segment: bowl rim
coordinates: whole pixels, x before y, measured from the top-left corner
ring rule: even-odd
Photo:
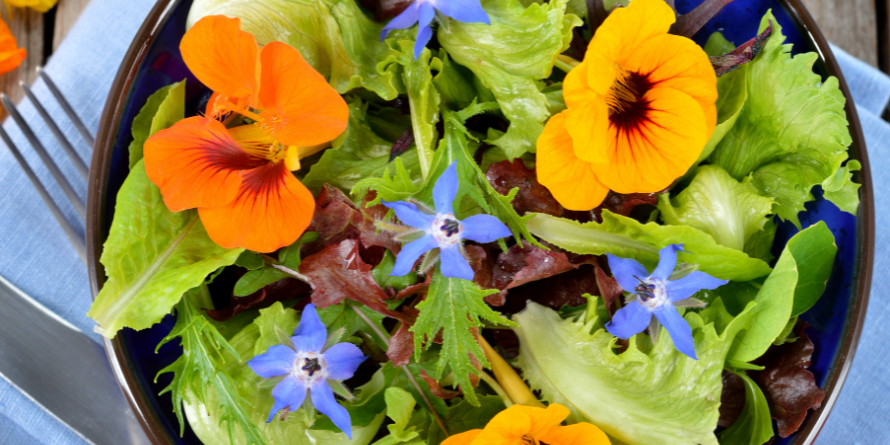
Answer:
[[[823,387],[826,396],[820,408],[809,414],[795,437],[792,445],[810,445],[815,441],[840,393],[852,365],[865,320],[872,280],[875,234],[873,193],[870,167],[864,137],[856,108],[844,77],[827,41],[800,0],[778,0],[784,5],[791,18],[803,28],[830,74],[838,78],[840,88],[846,99],[845,109],[853,142],[850,152],[851,158],[861,161],[862,168],[857,175],[861,185],[861,198],[857,221],[857,245],[864,247],[854,265],[852,288],[854,298],[848,309],[835,362],[840,361],[841,367],[832,367]],[[105,281],[104,268],[99,261],[107,229],[103,227],[106,213],[107,182],[113,149],[130,89],[138,74],[140,66],[173,10],[183,0],[159,0],[147,16],[127,52],[117,73],[101,116],[92,158],[89,180],[86,231],[89,277],[94,300]],[[176,440],[166,428],[145,393],[139,391],[138,377],[133,366],[133,360],[121,336],[112,339],[102,338],[115,376],[134,414],[153,445],[176,445]]]

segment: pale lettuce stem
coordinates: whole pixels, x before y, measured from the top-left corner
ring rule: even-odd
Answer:
[[[483,369],[480,374],[481,379],[487,383],[497,394],[501,399],[507,408],[508,408],[514,404],[503,388],[501,387],[499,383],[486,372]]]
[[[563,55],[559,55],[553,65],[566,73],[568,73],[580,64],[580,62],[570,57]]]

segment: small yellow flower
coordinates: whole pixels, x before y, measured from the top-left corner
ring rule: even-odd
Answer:
[[[492,419],[483,430],[472,430],[449,437],[441,445],[611,445],[610,439],[597,427],[587,422],[566,426],[561,426],[562,421],[570,414],[568,408],[558,404],[551,404],[547,409],[520,405],[514,405],[501,412]]]

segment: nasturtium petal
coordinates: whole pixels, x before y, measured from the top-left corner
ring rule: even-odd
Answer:
[[[331,141],[340,135],[346,128],[349,110],[345,101],[327,82],[327,81],[304,60],[299,51],[281,42],[273,42],[262,48],[260,55],[261,65],[261,83],[259,97],[263,110],[264,125],[268,128],[278,141],[286,145],[308,147]]]
[[[676,20],[676,15],[672,8],[663,0],[633,0],[628,7],[615,10],[609,16],[609,20],[605,21],[597,30],[587,52],[598,51],[608,51],[603,54],[609,59],[621,64],[643,44],[648,40],[658,36],[666,34],[670,27]],[[627,33],[629,29],[639,30],[634,33]]]
[[[735,124],[725,135],[709,159],[712,163],[722,167],[739,181],[753,172],[753,185],[764,195],[772,196],[777,201],[776,212],[782,219],[790,221],[799,226],[798,213],[804,210],[804,203],[812,200],[811,188],[824,182],[838,172],[847,158],[847,148],[852,141],[845,112],[845,99],[834,76],[824,79],[813,71],[813,65],[819,57],[817,53],[805,53],[792,57],[790,53],[791,45],[785,44],[781,26],[769,11],[761,23],[761,31],[772,21],[775,30],[758,56],[747,65],[747,99]],[[841,195],[826,196],[830,199],[839,199],[846,211],[855,211],[858,205],[858,197],[849,177],[844,177],[843,184],[851,185],[838,187],[834,184],[833,190],[847,190]]]
[[[543,400],[567,406],[571,412],[568,423],[589,421],[614,438],[628,445],[717,445],[716,430],[722,386],[723,363],[735,337],[743,329],[750,328],[752,319],[750,307],[736,318],[721,314],[722,323],[717,323],[717,311],[725,311],[718,299],[702,314],[688,313],[683,321],[692,329],[698,360],[693,360],[676,350],[665,330],[654,345],[646,334],[638,334],[630,339],[626,352],[616,353],[617,339],[603,329],[602,320],[595,316],[586,320],[561,319],[556,311],[531,302],[524,311],[513,316],[518,325],[514,330],[520,338],[520,353],[518,364],[533,389],[540,390]]]
[[[579,160],[574,151],[574,143],[566,127],[566,115],[564,111],[550,118],[538,142],[537,170],[538,180],[549,189],[564,207],[571,210],[589,210],[599,205],[608,194],[609,189],[600,182],[591,164]]]
[[[180,44],[180,50],[184,61],[191,71],[201,82],[212,90],[233,99],[247,99],[248,104],[255,104],[255,98],[259,88],[259,80],[257,70],[257,60],[258,50],[257,43],[252,34],[241,30],[241,19],[226,17],[222,15],[210,15],[197,22],[185,34]]]

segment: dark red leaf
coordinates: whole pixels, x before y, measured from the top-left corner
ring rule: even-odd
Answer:
[[[808,324],[799,321],[795,328],[795,335],[799,336],[795,342],[771,347],[762,357],[754,362],[759,365],[764,366],[766,370],[749,373],[763,390],[770,408],[771,415],[777,422],[779,436],[785,438],[797,431],[806,417],[808,410],[819,409],[824,398],[824,393],[816,384],[814,375],[805,368],[810,367],[814,346],[804,331]]]
[[[397,16],[403,12],[408,6],[412,4],[414,0],[359,0],[360,5],[373,13],[375,18],[378,22],[382,22],[388,18]]]
[[[493,276],[495,264],[493,259],[494,255],[488,248],[473,244],[468,244],[464,247],[469,258],[469,262],[475,273],[473,281],[484,289],[494,289]],[[485,297],[485,302],[493,306],[502,306],[506,301],[506,291],[502,291]]]
[[[722,56],[716,57],[709,57],[718,77],[735,70],[740,66],[753,60],[762,49],[771,35],[773,30],[772,20],[769,25],[763,32],[732,51]]]
[[[587,0],[588,19],[590,28],[595,31],[605,20],[608,15],[608,11],[605,10],[604,0]]]
[[[548,278],[578,268],[582,264],[572,264],[566,254],[552,250],[546,250],[535,246],[527,245],[523,248],[515,244],[506,252],[500,254],[494,268],[493,279],[494,288],[509,290],[530,282]]]
[[[316,207],[312,222],[307,230],[319,233],[319,239],[312,243],[305,245],[301,251],[304,258],[309,256],[321,250],[327,246],[337,244],[346,239],[360,239],[366,261],[376,264],[382,256],[383,251],[379,249],[366,256],[367,251],[376,246],[390,250],[397,254],[400,249],[400,243],[394,240],[390,233],[383,231],[378,231],[374,224],[375,220],[383,217],[386,213],[386,209],[383,205],[360,209],[340,190],[325,183],[316,201]]]
[[[610,315],[614,315],[614,308],[613,303],[622,294],[623,290],[616,280],[612,277],[608,276],[599,265],[595,265],[595,273],[597,286],[599,291],[599,295],[603,300],[606,308]]]
[[[389,161],[391,162],[410,148],[415,142],[415,138],[414,133],[412,128],[408,128],[402,135],[393,145],[391,149]]]
[[[387,356],[392,362],[394,366],[400,366],[408,364],[412,355],[414,354],[414,334],[409,330],[410,326],[402,322],[400,327],[391,338],[387,352]]]
[[[553,196],[547,188],[537,181],[535,170],[526,168],[522,161],[517,159],[512,162],[508,161],[501,161],[490,166],[486,173],[486,178],[495,190],[502,195],[506,195],[514,188],[519,188],[519,192],[513,201],[513,206],[521,216],[528,212],[544,213],[556,216],[563,216],[566,211]]]
[[[377,312],[411,325],[416,318],[405,313],[391,310],[386,305],[387,296],[383,289],[378,285],[371,274],[372,266],[364,262],[359,253],[359,243],[355,240],[345,240],[338,244],[327,246],[319,252],[304,259],[300,267],[300,272],[308,277],[313,290],[311,302],[321,309],[336,304],[348,299],[360,303]]]
[[[583,37],[578,27],[573,30],[573,37],[569,47],[563,54],[576,60],[583,61],[588,47],[588,42]]]
[[[525,308],[527,301],[531,300],[554,309],[558,309],[565,305],[573,307],[585,304],[587,300],[582,296],[585,294],[598,295],[599,291],[596,282],[594,266],[589,265],[582,265],[581,267],[549,278],[532,282],[510,290],[506,304],[502,310],[508,313],[516,313]]]
[[[253,309],[263,309],[268,307],[277,302],[293,299],[311,292],[311,287],[307,284],[299,280],[292,278],[285,278],[268,285],[256,292],[250,295],[242,297],[232,296],[227,306],[219,310],[209,309],[205,310],[208,316],[217,321],[223,322],[231,320],[234,316],[242,312]]]
[[[608,195],[598,207],[593,210],[594,215],[597,221],[602,221],[601,216],[604,209],[608,210],[613,213],[625,216],[628,216],[633,209],[640,205],[657,205],[658,193],[643,193],[623,194],[617,193],[613,191],[609,191]]]
[[[513,330],[509,329],[491,329],[493,340],[491,343],[505,360],[511,360],[517,358],[519,354],[519,338]]]
[[[697,7],[691,11],[679,17],[676,22],[672,25],[670,32],[673,34],[689,38],[693,36],[724,7],[735,0],[706,0]]]
[[[727,428],[733,424],[740,416],[746,400],[744,381],[739,376],[732,372],[724,370],[722,375],[723,387],[720,401],[718,426]]]
[[[425,370],[421,370],[421,376],[428,385],[432,393],[437,397],[444,400],[449,400],[461,395],[462,392],[460,390],[456,391],[448,390],[442,387],[437,380],[428,375]]]

